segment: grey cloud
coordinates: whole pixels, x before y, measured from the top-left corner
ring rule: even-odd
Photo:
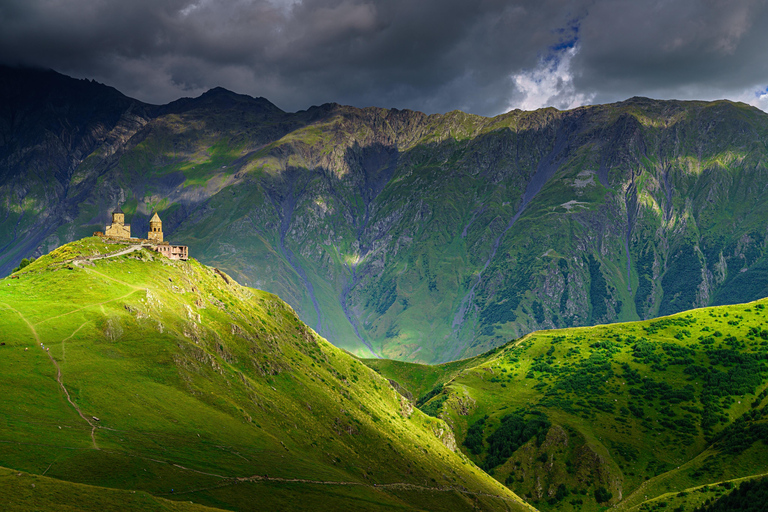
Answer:
[[[610,102],[638,94],[726,96],[768,82],[766,65],[759,53],[766,47],[766,1],[693,0],[637,2],[626,0],[546,0],[542,1],[464,0],[130,0],[67,0],[55,3],[38,0],[5,0],[0,6],[0,58],[2,62],[46,66],[74,76],[96,78],[146,102],[163,103],[184,95],[195,95],[218,85],[243,93],[267,97],[287,111],[331,101],[363,106],[374,105],[440,112],[456,109],[487,115],[499,113],[519,98],[512,76],[533,69],[554,52],[553,47],[572,36],[567,27],[578,19],[578,51],[570,64],[576,95]]]
[[[762,55],[768,44],[768,10],[764,1],[668,1],[638,2],[622,1],[595,3],[581,25],[581,50],[573,65],[581,71],[576,83],[580,88],[596,90],[598,100],[609,101],[625,97],[629,94],[659,94],[670,97],[698,94],[711,97],[732,95],[756,85],[768,83],[768,63]]]

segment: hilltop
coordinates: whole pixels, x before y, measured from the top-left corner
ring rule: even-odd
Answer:
[[[740,481],[768,474],[768,345],[767,298],[752,303],[699,309],[650,321],[536,332],[475,358],[427,368],[412,363],[369,360],[365,363],[396,383],[403,393],[412,393],[421,410],[446,421],[454,432],[459,446],[474,462],[540,510],[597,511],[608,505],[626,511],[690,510],[733,489]]]
[[[195,261],[172,261],[144,248],[126,251],[129,245],[88,238],[62,246],[0,282],[0,358],[4,377],[0,383],[0,468],[0,487],[15,506],[52,509],[62,506],[77,508],[77,498],[109,508],[204,510],[203,506],[223,509],[322,510],[470,510],[529,510],[513,493],[490,478],[458,451],[446,422],[423,414],[393,389],[389,382],[346,353],[334,347],[301,322],[291,307],[272,294],[238,285],[228,274]]]
[[[41,255],[62,244],[102,229],[118,201],[136,232],[146,231],[150,212],[159,211],[169,236],[187,242],[192,255],[246,283],[282,296],[307,324],[337,346],[364,357],[378,356],[423,363],[438,363],[477,355],[532,331],[653,318],[703,306],[742,303],[768,295],[768,114],[747,105],[726,101],[660,101],[644,98],[568,110],[512,111],[490,119],[454,111],[438,116],[405,110],[351,107],[330,103],[290,114],[264,100],[217,89],[163,106],[146,105],[105,86],[48,72],[0,68],[4,102],[0,107],[0,271],[7,274],[22,258]]]

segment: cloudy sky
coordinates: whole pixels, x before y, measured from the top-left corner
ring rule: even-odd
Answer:
[[[658,98],[739,100],[768,110],[768,0],[181,0],[0,0],[0,63],[44,66],[72,76],[92,78],[113,86],[132,97],[152,103],[164,103],[183,96],[195,96],[215,86],[269,99],[281,108],[292,111],[331,101],[352,105],[409,108],[432,113],[457,109],[490,116],[516,108],[533,109],[549,105],[561,108],[616,101],[637,95]]]

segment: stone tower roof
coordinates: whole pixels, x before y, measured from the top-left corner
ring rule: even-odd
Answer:
[[[151,216],[150,222],[161,222],[161,220],[158,215],[156,211],[152,217]]]
[[[123,214],[124,212],[121,210],[120,205],[118,202],[116,209],[111,213]]]

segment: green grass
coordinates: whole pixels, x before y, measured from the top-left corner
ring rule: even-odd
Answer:
[[[626,509],[691,488],[768,473],[768,446],[764,441],[768,425],[768,325],[763,321],[768,299],[747,304],[700,309],[651,321],[536,332],[478,359],[427,368],[405,362],[365,361],[378,371],[408,389],[424,389],[437,382],[445,384],[441,391],[420,406],[451,424],[463,452],[477,464],[486,467],[495,478],[542,510],[601,510],[594,494],[602,487],[613,496],[608,502]],[[511,451],[500,450],[499,439],[515,440]],[[535,427],[542,418],[552,426],[544,431]]]
[[[765,478],[765,475],[758,475],[689,488],[679,492],[664,494],[644,502],[631,508],[621,507],[619,508],[628,512],[651,512],[657,510],[676,511],[692,511],[697,508],[705,506],[705,503],[712,503],[721,498],[728,495],[742,483]]]
[[[193,260],[175,263],[147,250],[77,265],[72,258],[112,252],[122,247],[93,238],[63,246],[0,283],[0,331],[6,344],[1,347],[3,379],[0,383],[0,466],[80,484],[135,491],[222,508],[236,508],[256,498],[283,510],[311,500],[323,509],[407,509],[429,507],[436,510],[471,508],[475,495],[443,490],[459,486],[488,496],[479,498],[486,508],[522,507],[516,497],[452,449],[446,423],[413,410],[385,379],[315,334],[300,321],[292,309],[273,295],[240,285]],[[70,404],[56,379],[58,364],[63,385],[84,417]],[[269,476],[267,481],[239,481],[252,476]],[[414,489],[385,486],[398,483],[419,486]]]
[[[3,502],[3,509],[9,511],[37,511],[42,510],[73,511],[116,512],[126,510],[154,512],[167,511],[213,512],[217,509],[195,504],[191,502],[175,501],[157,497],[145,492],[120,490],[79,484],[21,472],[0,467],[0,492]]]

